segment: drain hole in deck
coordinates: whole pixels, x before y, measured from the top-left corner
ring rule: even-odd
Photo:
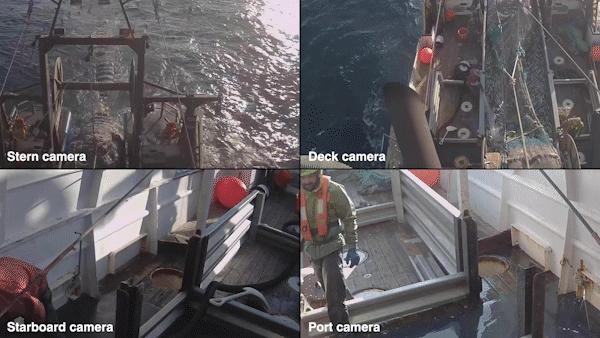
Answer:
[[[505,272],[509,269],[509,264],[507,260],[502,257],[498,256],[480,256],[478,265],[479,269],[479,277],[491,277],[499,275]]]
[[[357,249],[356,251],[359,256],[359,261],[358,265],[362,264],[363,263],[367,260],[368,256],[368,254],[367,252],[360,249]],[[345,268],[349,267],[349,264],[346,263],[345,258],[347,254],[347,251],[344,251],[342,254],[343,267]]]
[[[173,289],[179,290],[181,288],[183,273],[179,270],[171,268],[157,268],[150,274],[150,278],[152,287],[156,288]]]

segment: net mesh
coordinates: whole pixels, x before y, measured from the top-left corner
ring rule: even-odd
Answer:
[[[488,2],[486,57],[485,60],[485,94],[492,113],[487,115],[487,128],[486,132],[489,151],[503,153],[507,159],[508,166],[513,168],[526,167],[528,159],[530,167],[556,167],[561,165],[560,157],[553,140],[555,136],[552,103],[547,75],[547,68],[541,29],[529,14],[537,12],[528,0],[496,0]]]

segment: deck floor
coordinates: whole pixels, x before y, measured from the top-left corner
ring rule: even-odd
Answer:
[[[420,281],[418,275],[411,263],[410,256],[428,254],[425,246],[408,227],[395,222],[384,222],[359,228],[359,248],[367,253],[368,257],[364,262],[353,269],[345,268],[346,284],[352,294],[371,289],[389,290]]]
[[[367,254],[367,258],[356,267],[350,268],[344,263],[344,275],[347,289],[354,298],[367,298],[379,292],[394,289],[428,279],[443,276],[443,272],[427,247],[413,230],[408,226],[392,220],[375,224],[359,227],[358,234],[359,241],[358,248]],[[309,309],[325,306],[323,291],[314,291],[310,286],[305,290],[310,290],[311,295],[306,295]],[[310,264],[310,259],[304,254],[303,267],[301,274],[304,281],[315,281],[313,268]],[[416,271],[418,265],[420,270]]]
[[[216,280],[232,285],[244,285],[261,283],[275,278],[283,272],[290,264],[294,264],[291,274],[276,286],[267,290],[261,291],[265,296],[269,302],[272,314],[285,315],[297,321],[299,314],[299,297],[298,292],[293,290],[288,284],[288,277],[298,276],[299,268],[299,257],[291,257],[287,254],[262,243],[246,241],[225,269],[217,274]]]

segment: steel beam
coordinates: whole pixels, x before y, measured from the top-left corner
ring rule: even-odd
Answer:
[[[129,83],[123,82],[113,82],[109,83],[105,82],[63,82],[60,88],[64,90],[101,91],[129,91]]]
[[[355,299],[346,302],[352,323],[376,323],[395,318],[401,317],[452,302],[461,300],[468,296],[469,292],[465,272],[455,274],[421,282],[382,292],[371,298],[365,299]],[[317,336],[321,334],[308,331],[308,322],[329,323],[327,308],[320,308],[304,313],[301,317],[302,337]]]

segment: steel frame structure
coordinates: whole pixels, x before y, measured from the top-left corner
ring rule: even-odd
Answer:
[[[250,227],[247,231],[249,238],[258,240],[265,239],[265,243],[271,244],[293,255],[298,255],[299,243],[297,238],[261,223],[261,217],[265,202],[266,192],[259,190],[254,190],[244,199],[213,223],[205,229],[197,230],[196,234],[190,238],[187,247],[187,253],[181,290],[174,298],[149,319],[145,323],[141,323],[141,313],[142,297],[141,286],[122,283],[117,293],[117,303],[115,333],[116,338],[145,337],[160,337],[191,307],[203,297],[205,290],[200,286],[207,281],[207,272],[209,257],[214,253],[208,242],[220,239],[211,239],[224,231],[224,226],[235,216],[253,203],[253,208]],[[233,326],[261,336],[278,336],[291,337],[299,335],[299,327],[277,317],[232,300],[219,307],[210,305],[206,316],[215,317]]]
[[[38,53],[40,69],[40,82],[5,94],[0,97],[0,141],[0,151],[5,152],[4,141],[7,136],[3,128],[9,128],[9,122],[3,107],[6,100],[29,100],[41,103],[43,115],[48,121],[48,138],[45,145],[48,152],[63,151],[59,147],[66,135],[59,130],[61,119],[62,101],[65,90],[94,91],[129,91],[131,112],[133,119],[132,135],[126,135],[129,168],[142,168],[141,139],[144,130],[143,121],[153,103],[178,103],[185,107],[184,118],[185,140],[189,145],[189,164],[194,168],[200,166],[200,138],[195,110],[200,106],[216,101],[220,106],[221,96],[204,94],[198,95],[185,95],[174,90],[149,82],[145,80],[145,54],[149,44],[149,36],[136,37],[124,5],[132,0],[119,0],[128,28],[122,28],[118,37],[64,37],[64,29],[54,27],[64,0],[50,0],[57,5],[49,33],[38,37]],[[112,46],[127,46],[136,54],[136,62],[131,62],[129,82],[73,82],[63,81],[61,61],[58,57],[54,67],[54,75],[50,76],[48,64],[49,53],[57,46],[95,46],[93,45]],[[167,92],[165,96],[144,96],[145,85]],[[42,87],[40,95],[22,94],[25,90],[38,86]],[[0,164],[5,165],[3,156]]]

